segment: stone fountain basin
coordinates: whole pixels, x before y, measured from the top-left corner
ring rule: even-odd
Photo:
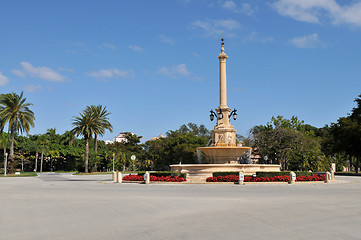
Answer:
[[[257,172],[279,172],[281,166],[274,164],[176,164],[174,165],[170,165],[172,171],[175,171],[181,173],[186,173],[187,183],[205,183],[208,177],[212,177],[214,172],[238,172],[242,171],[246,175],[251,175]]]
[[[215,164],[226,164],[237,163],[237,159],[245,153],[250,151],[253,148],[249,147],[239,147],[233,146],[235,147],[229,146],[217,146],[213,147],[200,147],[196,149],[202,152],[207,156],[209,157],[210,161],[210,163]]]

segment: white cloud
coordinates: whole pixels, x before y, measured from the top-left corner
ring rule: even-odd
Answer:
[[[165,67],[161,67],[157,72],[159,74],[165,75],[170,77],[171,78],[186,77],[190,75],[190,73],[187,68],[185,64],[181,64],[177,65],[173,65],[173,66],[169,68]]]
[[[117,47],[113,44],[109,43],[105,43],[104,42],[103,47],[115,50],[116,48]]]
[[[34,78],[39,78],[47,81],[56,82],[64,82],[67,78],[63,76],[54,70],[50,68],[46,67],[34,67],[31,63],[27,62],[22,62],[20,63],[23,69],[23,71],[21,71],[16,69],[12,70],[12,73],[20,77],[24,77],[27,75],[29,75]]]
[[[243,38],[243,42],[258,42],[262,43],[273,42],[274,40],[274,38],[273,37],[265,36],[261,36],[259,33],[255,32],[251,32],[249,35]]]
[[[86,74],[91,77],[103,79],[116,78],[130,78],[132,74],[132,71],[118,70],[120,69],[114,68],[112,69],[102,69],[98,71],[94,71],[88,72]]]
[[[3,86],[9,83],[9,79],[0,72],[0,86]]]
[[[321,42],[317,33],[316,33],[309,35],[300,37],[296,37],[290,40],[291,44],[298,48],[315,48],[320,46],[322,47],[326,47],[324,46],[326,45]]]
[[[29,85],[24,86],[25,91],[33,93],[41,90],[42,88],[42,86],[40,85],[33,85],[29,84]]]
[[[161,42],[166,43],[172,45],[174,44],[174,41],[166,36],[164,35],[159,35],[158,38]]]
[[[236,2],[230,1],[225,1],[222,5],[222,6],[224,9],[235,10],[237,7],[238,6],[234,3]]]
[[[319,23],[327,21],[331,21],[334,25],[343,24],[348,24],[354,26],[361,27],[361,1],[354,1],[347,5],[341,5],[334,0],[279,0],[273,3],[273,7],[277,10],[279,14],[290,17],[296,20],[306,22],[315,23]]]
[[[250,16],[251,15],[253,14],[255,10],[252,8],[250,4],[246,3],[242,3],[240,7],[238,7],[236,3],[234,1],[229,0],[227,1],[226,1],[222,4],[222,8],[233,11],[233,12],[238,13],[242,13]]]
[[[198,20],[193,22],[191,26],[202,29],[205,35],[214,36],[219,37],[222,33],[228,37],[232,37],[234,36],[234,32],[241,28],[241,24],[238,21],[230,19],[226,20],[221,19],[217,20],[210,20],[204,21]]]
[[[127,47],[137,52],[141,52],[143,50],[140,46],[134,45],[130,45]]]
[[[12,72],[13,74],[19,77],[25,77],[25,73],[19,70],[15,69],[13,69]]]

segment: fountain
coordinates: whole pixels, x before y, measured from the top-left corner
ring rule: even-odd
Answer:
[[[236,108],[232,111],[227,105],[226,72],[226,61],[228,58],[224,51],[224,44],[222,38],[221,52],[218,56],[220,64],[220,104],[216,111],[211,110],[210,118],[212,122],[216,116],[218,122],[212,131],[212,147],[201,147],[197,148],[197,153],[202,152],[206,155],[208,159],[207,163],[195,164],[183,164],[171,165],[172,171],[177,171],[183,173],[187,173],[187,182],[205,182],[206,177],[211,177],[213,172],[227,172],[242,171],[246,174],[253,174],[259,171],[280,171],[280,165],[256,164],[241,164],[239,158],[244,154],[251,151],[252,147],[237,146],[236,141],[236,131],[230,122],[232,116],[235,121],[237,117]]]

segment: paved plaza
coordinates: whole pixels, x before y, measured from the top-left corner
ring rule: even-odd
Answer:
[[[336,177],[340,182],[331,184],[313,183],[291,185],[285,184],[233,185],[189,184],[116,184],[111,182],[111,175],[85,176],[75,176],[68,174],[44,174],[37,177],[21,178],[0,178],[0,239],[108,239],[268,239],[361,239],[361,178],[353,177]]]

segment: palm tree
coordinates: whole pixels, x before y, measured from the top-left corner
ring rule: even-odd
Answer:
[[[28,134],[30,130],[30,127],[34,127],[34,119],[35,121],[34,113],[28,108],[33,104],[29,103],[25,103],[26,99],[27,98],[23,98],[23,92],[21,92],[20,96],[13,92],[6,94],[0,94],[0,128],[2,132],[6,124],[8,124],[8,130],[10,133],[10,143],[9,168],[9,173],[13,173],[14,157],[14,142],[15,134],[19,132],[22,133],[25,131]]]
[[[105,130],[109,130],[111,133],[113,129],[113,127],[108,120],[109,120],[108,115],[110,114],[107,110],[106,108],[101,105],[90,105],[92,106],[87,106],[85,111],[89,112],[90,113],[94,116],[95,121],[97,121],[100,127],[99,131],[94,132],[94,148],[95,160],[95,164],[94,169],[97,169],[97,159],[98,135],[103,136],[105,132]]]
[[[75,127],[71,130],[76,136],[82,135],[84,137],[85,141],[85,152],[84,161],[85,173],[88,173],[89,153],[89,140],[95,132],[99,133],[103,133],[101,125],[99,123],[94,116],[95,115],[91,112],[85,110],[79,114],[81,115],[73,117],[73,121],[72,125]]]
[[[95,155],[97,152],[97,139],[98,135],[103,136],[105,132],[105,130],[109,130],[111,133],[113,129],[113,127],[109,121],[108,115],[110,115],[106,108],[101,105],[96,105],[98,106],[92,105],[87,107],[85,111],[92,113],[95,119],[99,124],[101,128],[99,132],[94,132],[94,147]]]

